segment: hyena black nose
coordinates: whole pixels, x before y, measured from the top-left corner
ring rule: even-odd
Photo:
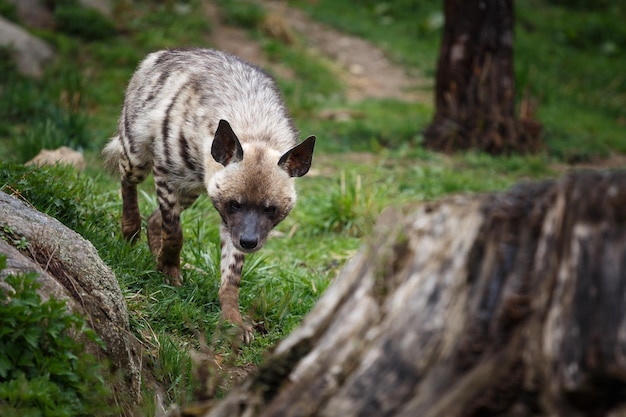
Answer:
[[[242,248],[250,250],[255,248],[258,244],[258,237],[254,236],[242,236],[240,239],[240,244]]]

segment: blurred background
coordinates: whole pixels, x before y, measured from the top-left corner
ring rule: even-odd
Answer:
[[[229,1],[1,0],[0,91],[0,130],[2,159],[25,162],[42,149],[65,145],[89,153],[98,151],[108,137],[113,136],[125,85],[140,59],[148,52],[163,48],[198,46],[224,48],[262,66],[277,77],[298,125],[304,131],[324,131],[321,149],[329,152],[394,150],[421,147],[423,131],[433,117],[435,76],[444,23],[444,2],[431,0],[362,1],[357,5],[349,1],[303,0],[290,2],[235,0]],[[624,2],[580,0],[531,0],[514,3],[514,65],[516,105],[533,110],[533,116],[541,123],[546,156],[566,163],[577,163],[625,153],[626,45],[625,9]],[[369,42],[363,46],[353,37]]]
[[[502,191],[521,181],[554,178],[575,167],[624,168],[626,163],[626,2],[606,0],[543,0],[470,2],[423,0],[296,0],[292,1],[246,0],[0,0],[0,188],[59,220],[91,242],[116,275],[129,309],[131,329],[145,352],[145,367],[166,394],[165,403],[186,404],[193,396],[190,350],[203,346],[202,337],[214,351],[220,372],[213,376],[212,395],[219,397],[261,362],[268,350],[293,330],[368,236],[380,212],[387,206],[432,200],[454,193]],[[227,334],[221,330],[219,303],[219,217],[207,199],[200,199],[183,214],[185,285],[179,289],[165,285],[145,244],[130,246],[120,238],[119,179],[104,172],[100,151],[115,132],[127,82],[141,59],[150,51],[177,47],[213,47],[237,54],[275,76],[302,137],[314,134],[318,137],[312,170],[297,182],[299,203],[261,252],[247,259],[241,289],[242,310],[255,323],[256,337],[253,344],[232,352]],[[444,120],[445,131],[460,134],[467,130],[463,123],[474,120],[472,103],[456,108],[463,117],[442,119],[436,97],[454,106],[459,84],[439,81],[442,57],[454,50],[454,41],[446,43],[447,17],[477,28],[478,39],[464,48],[467,78],[489,81],[480,58],[494,45],[507,45],[510,53],[504,61],[512,73],[505,122],[521,120],[532,129],[537,145],[517,152],[515,145],[495,152],[487,146],[429,146],[425,133],[432,122]],[[65,146],[83,158],[76,169],[59,166],[43,168],[21,165],[45,150]],[[458,13],[460,4],[472,4],[489,13],[497,3],[512,7],[480,22]],[[31,392],[45,392],[33,382],[20,392],[0,377],[4,400],[15,395],[17,405],[29,404]],[[147,180],[140,189],[140,209],[145,217],[157,207],[152,184]],[[29,244],[0,228],[0,237],[25,251]],[[488,121],[502,116],[499,103],[483,114]],[[95,399],[90,409],[115,416],[106,409]],[[156,405],[148,401],[146,414],[152,415]],[[150,399],[154,387],[143,387]],[[511,139],[496,135],[495,142]]]

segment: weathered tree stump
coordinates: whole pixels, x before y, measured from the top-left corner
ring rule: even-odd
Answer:
[[[506,193],[487,195],[462,195],[384,212],[371,239],[343,270],[299,328],[279,344],[261,368],[219,402],[206,404],[205,416],[415,416],[428,417],[483,416],[626,416],[626,172],[584,172],[570,174],[557,181],[519,184]]]

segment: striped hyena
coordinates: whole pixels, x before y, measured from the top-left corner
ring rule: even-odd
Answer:
[[[220,228],[221,248],[221,283],[219,294],[223,317],[243,328],[243,339],[247,344],[252,338],[252,326],[243,323],[239,309],[239,288],[245,253],[250,253],[262,248],[271,229],[288,215],[297,200],[293,178],[305,175],[310,168],[315,139],[312,135],[298,145],[296,130],[273,79],[261,70],[229,54],[209,49],[180,49],[155,52],[146,57],[130,80],[119,120],[117,136],[113,137],[103,151],[108,165],[121,173],[122,206],[122,234],[128,240],[135,241],[140,234],[141,220],[137,202],[137,185],[152,171],[159,206],[148,219],[147,233],[149,246],[159,268],[173,285],[181,285],[180,254],[183,242],[180,220],[181,212],[192,204],[200,194],[207,192],[222,220]]]

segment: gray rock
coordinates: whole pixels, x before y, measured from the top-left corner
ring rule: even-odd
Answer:
[[[52,150],[43,149],[31,160],[25,163],[25,165],[35,165],[39,166],[61,164],[72,166],[81,171],[85,169],[86,163],[83,154],[63,145],[62,147]]]
[[[110,0],[79,0],[79,3],[84,7],[88,8],[92,8],[96,10],[105,16],[110,17],[112,16],[112,6]]]
[[[50,29],[54,28],[55,24],[53,12],[54,6],[43,0],[7,0],[11,3],[15,5],[20,22],[29,27],[44,29]],[[80,6],[94,9],[106,17],[113,17],[111,0],[79,0]]]
[[[134,346],[135,339],[129,330],[129,321],[126,303],[118,282],[112,271],[100,258],[94,246],[75,232],[65,226],[55,219],[39,212],[23,202],[0,191],[0,227],[8,227],[16,237],[25,238],[29,244],[28,250],[21,252],[0,239],[0,253],[6,254],[8,267],[0,278],[0,282],[8,273],[27,272],[37,272],[42,285],[40,293],[44,299],[53,295],[57,298],[67,300],[67,304],[70,309],[84,315],[92,328],[106,344],[106,353],[117,368],[122,370],[126,377],[123,389],[130,397],[131,401],[136,402],[140,400],[141,362],[140,357]]]
[[[40,77],[43,73],[43,69],[45,64],[53,59],[55,54],[52,48],[45,42],[33,36],[17,25],[1,17],[0,18],[0,46],[11,48],[13,54],[13,58],[20,72],[31,77]]]
[[[47,6],[43,0],[9,0],[9,2],[15,5],[20,22],[29,27],[44,29],[52,29],[55,25],[52,8]]]

